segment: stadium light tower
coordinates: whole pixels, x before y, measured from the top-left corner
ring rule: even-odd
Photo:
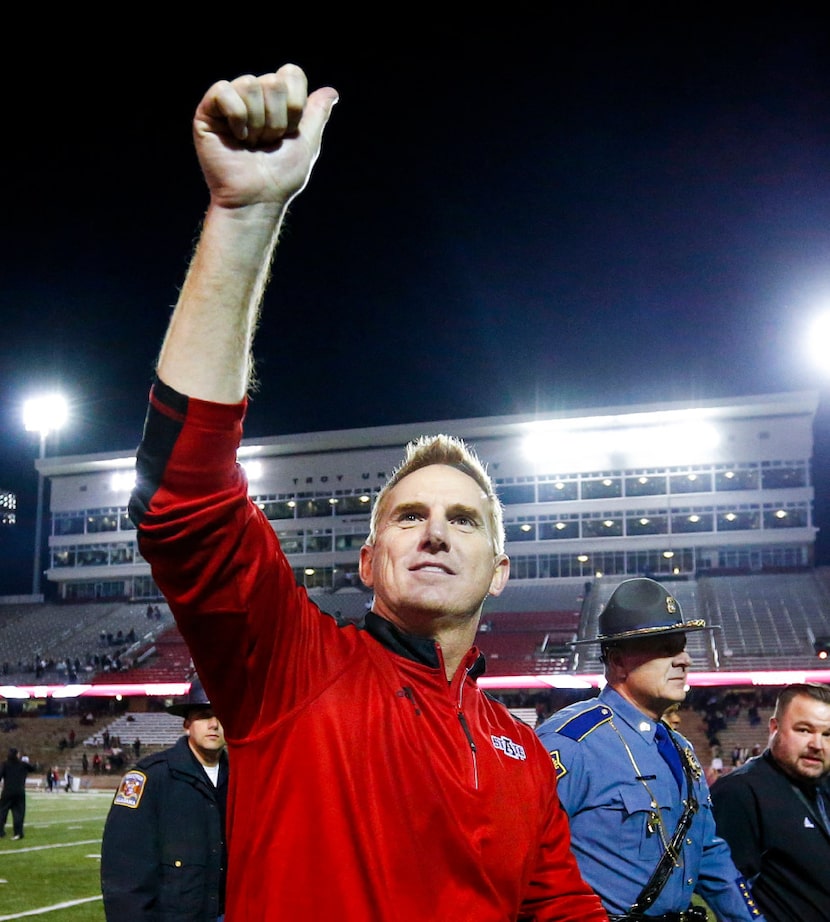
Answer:
[[[59,430],[68,420],[68,406],[64,396],[57,394],[50,394],[25,400],[23,407],[23,420],[26,431],[39,433],[39,460],[44,459],[45,455],[47,437],[51,432]],[[38,469],[38,483],[32,589],[32,594],[36,596],[40,594],[41,584],[41,552],[44,496],[44,480],[42,472]]]

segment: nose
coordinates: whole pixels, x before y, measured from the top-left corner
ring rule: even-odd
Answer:
[[[808,746],[815,751],[819,752],[825,749],[830,749],[830,742],[824,734],[820,731],[809,735]]]
[[[688,652],[684,649],[675,657],[674,664],[677,666],[681,666],[688,669],[692,664],[692,659]]]
[[[449,530],[447,521],[443,516],[436,513],[432,513],[425,520],[425,525],[422,536],[421,547],[432,552],[449,549]]]

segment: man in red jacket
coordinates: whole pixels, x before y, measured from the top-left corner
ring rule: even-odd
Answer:
[[[507,922],[513,920],[600,922],[607,914],[581,877],[572,855],[567,820],[557,798],[552,764],[532,730],[480,692],[475,679],[483,665],[474,643],[484,597],[501,592],[509,574],[498,500],[483,466],[460,441],[443,436],[418,442],[375,505],[369,539],[361,554],[360,576],[374,591],[374,606],[362,625],[342,625],[322,613],[298,586],[268,521],[247,496],[247,484],[236,461],[250,368],[249,356],[259,304],[284,211],[308,180],[336,94],[328,87],[308,95],[304,73],[288,64],[275,73],[220,82],[210,88],[197,109],[193,135],[211,198],[201,237],[162,348],[138,462],[138,482],[131,506],[142,550],[170,604],[227,738],[233,770],[228,808],[229,858],[226,907],[229,920],[337,919],[355,922]]]

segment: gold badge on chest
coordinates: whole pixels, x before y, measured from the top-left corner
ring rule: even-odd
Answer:
[[[703,775],[703,770],[691,747],[687,746],[682,752],[691,773],[695,780],[698,781]]]

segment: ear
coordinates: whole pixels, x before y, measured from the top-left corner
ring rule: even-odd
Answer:
[[[374,552],[374,545],[365,544],[360,548],[359,569],[359,575],[362,582],[367,588],[373,588],[373,572],[372,568]]]
[[[489,595],[494,596],[499,596],[503,591],[508,582],[510,570],[510,565],[509,558],[504,553],[496,556],[494,563],[494,570],[489,589]]]

